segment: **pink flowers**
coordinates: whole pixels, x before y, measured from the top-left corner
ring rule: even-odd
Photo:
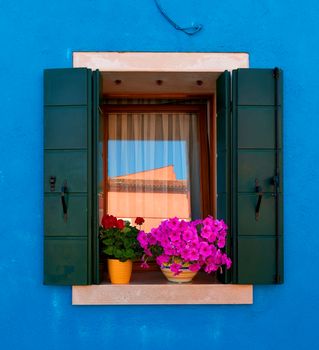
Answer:
[[[200,252],[201,256],[206,258],[210,256],[212,252],[212,248],[211,247],[207,242],[203,241],[201,242],[200,243],[199,254]]]
[[[176,276],[179,272],[180,273],[182,266],[182,264],[176,263],[172,263],[170,267],[170,269]]]
[[[157,264],[160,266],[161,266],[165,263],[168,263],[170,259],[171,258],[167,255],[163,255],[165,254],[158,256],[156,259]]]
[[[231,267],[231,260],[222,249],[226,246],[227,226],[223,220],[217,220],[209,216],[203,220],[199,220],[188,222],[174,218],[163,221],[157,228],[152,229],[150,233],[146,233],[141,230],[138,235],[138,240],[145,253],[143,257],[144,264],[151,256],[155,258],[158,265],[170,264],[170,269],[175,274],[179,274],[184,266],[188,266],[191,271],[197,271],[203,267],[205,271],[209,273],[222,268],[222,265],[226,265],[227,270]]]

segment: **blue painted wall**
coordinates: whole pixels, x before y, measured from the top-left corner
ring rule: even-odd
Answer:
[[[317,255],[319,239],[318,225],[319,123],[319,30],[317,22],[319,2],[315,0],[294,1],[276,0],[223,0],[160,0],[163,6],[182,26],[196,21],[204,25],[204,29],[192,38],[173,29],[159,14],[152,0],[98,0],[10,1],[0,0],[0,110],[1,126],[0,151],[0,349],[68,349],[74,346],[78,349],[98,348],[117,349],[148,349],[193,348],[198,347],[216,349],[295,349],[318,348],[317,332],[318,298],[318,268]],[[42,229],[43,221],[42,176],[42,128],[42,72],[44,68],[72,67],[72,51],[87,51],[194,51],[249,52],[252,67],[282,67],[285,72],[285,115],[284,132],[285,160],[285,284],[281,286],[258,286],[254,288],[254,304],[250,306],[213,306],[77,307],[71,306],[71,288],[42,286]]]

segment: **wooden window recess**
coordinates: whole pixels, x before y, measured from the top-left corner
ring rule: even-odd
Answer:
[[[216,206],[217,202],[216,191],[216,138],[215,127],[216,123],[215,106],[215,96],[191,96],[187,99],[183,98],[184,101],[197,99],[201,101],[206,100],[206,103],[196,104],[176,104],[176,95],[171,97],[166,95],[165,98],[172,101],[172,103],[159,104],[155,103],[149,104],[103,104],[101,108],[104,121],[103,123],[104,127],[103,132],[104,136],[103,149],[103,169],[104,179],[103,184],[104,202],[103,204],[104,214],[107,214],[107,204],[108,200],[107,189],[107,182],[106,180],[108,171],[107,166],[107,157],[108,151],[107,147],[108,141],[107,137],[108,133],[106,121],[110,113],[195,113],[198,117],[198,136],[200,151],[199,153],[200,157],[200,172],[201,208],[202,218],[209,215],[216,216]],[[150,263],[150,268],[147,270],[140,268],[140,262],[134,262],[133,271],[143,271],[143,277],[141,274],[141,280],[145,282],[157,278],[155,271],[159,270],[155,263]],[[152,98],[156,97],[162,99],[162,96],[152,96]],[[101,266],[99,271],[103,274]],[[105,265],[104,260],[100,265]],[[149,98],[149,96],[144,96],[144,98]]]

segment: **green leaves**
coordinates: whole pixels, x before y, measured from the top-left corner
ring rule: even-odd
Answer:
[[[126,226],[122,229],[116,228],[111,228],[105,229],[100,226],[100,235],[101,243],[103,246],[102,250],[109,258],[113,258],[118,259],[123,262],[129,259],[132,260],[137,260],[141,258],[143,251],[137,239],[137,237],[139,230],[135,227],[126,222]]]
[[[103,240],[103,244],[105,244],[107,246],[112,246],[113,245],[115,240],[111,238],[108,238]]]
[[[134,250],[132,249],[127,249],[124,253],[125,258],[129,259],[133,259],[135,254],[134,255]]]
[[[129,233],[131,230],[129,227],[125,226],[122,230],[123,233]]]
[[[113,256],[114,247],[110,246],[107,247],[107,248],[103,250],[104,253],[111,256],[112,254]]]

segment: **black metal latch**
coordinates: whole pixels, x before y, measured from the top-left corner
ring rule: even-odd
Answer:
[[[258,200],[255,209],[255,220],[258,221],[260,212],[260,208],[263,195],[262,187],[260,185],[258,179],[255,179],[255,190],[258,195]]]
[[[64,220],[66,223],[67,219],[67,212],[68,211],[67,204],[67,197],[66,199],[68,192],[67,181],[65,180],[61,188],[61,200],[63,212]]]

